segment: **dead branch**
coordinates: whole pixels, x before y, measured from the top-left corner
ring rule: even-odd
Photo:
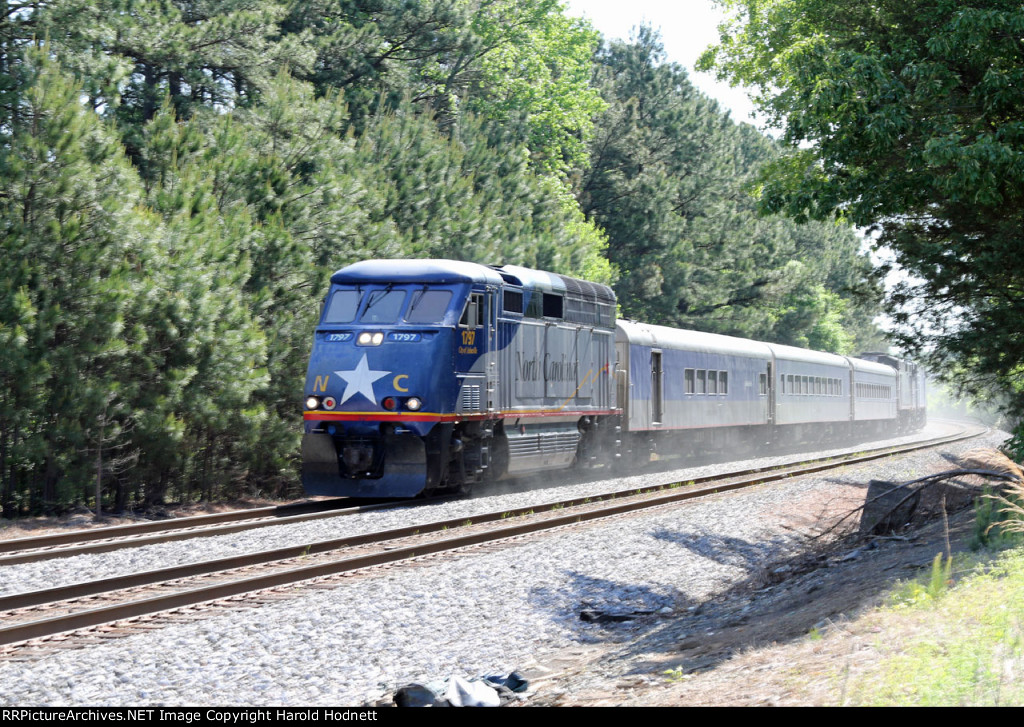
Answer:
[[[893,486],[884,492],[869,498],[860,506],[849,512],[823,531],[810,537],[815,540],[835,532],[844,523],[853,516],[861,514],[884,498],[890,498],[897,490],[906,490],[905,494],[894,504],[889,505],[883,516],[876,519],[876,524],[884,522],[913,499],[919,497],[925,488],[956,478],[970,475],[1016,483],[1024,486],[1024,481],[1012,474],[984,469],[956,469],[933,474]],[[953,481],[945,484],[966,490],[973,488],[962,483]]]

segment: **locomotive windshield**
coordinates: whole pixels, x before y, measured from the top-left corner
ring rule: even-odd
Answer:
[[[405,316],[406,323],[438,323],[442,322],[452,297],[452,292],[447,290],[435,290],[423,289],[413,293],[409,308]]]
[[[389,324],[399,322],[400,317],[403,322],[417,324],[442,324],[454,294],[451,290],[430,289],[423,287],[414,289],[409,296],[409,289],[390,286],[349,289],[337,289],[331,293],[323,318],[324,324],[352,323],[356,321],[369,324]]]
[[[371,290],[368,295],[360,319],[363,323],[394,323],[397,319],[407,293],[402,290],[394,290],[389,287],[381,290]]]
[[[362,294],[357,290],[337,290],[332,295],[324,316],[324,323],[348,323],[354,321]]]

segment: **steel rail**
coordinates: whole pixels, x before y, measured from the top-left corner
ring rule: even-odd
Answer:
[[[400,546],[347,558],[248,577],[242,579],[0,628],[0,646],[139,616],[217,600],[274,587],[451,550],[664,505],[835,468],[849,466],[981,435],[980,431],[876,450],[855,456],[838,456],[819,458],[778,468],[756,468],[738,473],[706,476],[685,482],[671,482],[598,495],[452,519],[206,562],[175,567],[0,598],[0,611],[26,608],[135,587],[344,549],[353,546],[387,542],[471,525],[507,521],[504,525],[457,536]],[[712,483],[704,487],[690,487],[698,483]]]
[[[5,541],[0,541],[0,552],[11,553],[0,557],[0,567],[91,553],[109,552],[120,549],[195,538],[230,534],[270,526],[292,524],[355,514],[395,506],[394,500],[384,502],[345,507],[338,502],[312,512],[289,515],[288,508],[309,508],[311,504],[288,505],[182,518],[172,520],[137,524]],[[70,547],[57,547],[63,544],[83,542],[98,541]],[[252,516],[247,514],[264,510],[267,514]],[[145,532],[155,531],[162,533],[146,537]],[[225,526],[216,523],[240,521]]]
[[[314,510],[318,512],[331,506],[336,506],[332,500],[326,503],[306,502],[275,506],[260,507],[244,510],[235,510],[223,513],[214,513],[155,521],[149,521],[40,536],[36,536],[0,541],[0,553],[39,548],[117,537],[138,535],[156,531],[179,529],[240,520],[267,517],[281,517],[289,515],[294,510]]]
[[[640,488],[632,488],[580,498],[569,499],[404,527],[321,541],[316,541],[288,547],[137,573],[0,597],[0,612],[85,597],[102,593],[252,566],[288,559],[452,529],[465,525],[467,519],[477,524],[490,522],[540,511],[552,511],[669,488],[683,486],[682,482],[673,481]],[[837,462],[846,465],[887,456],[893,451],[890,446],[861,456],[841,455],[813,459],[770,468],[763,467],[698,477],[685,482],[689,486],[710,482],[717,482],[769,471],[773,476],[757,481],[768,481],[835,467]],[[961,435],[902,446],[901,452],[956,441]],[[723,491],[737,488],[732,484],[718,484],[711,491]],[[707,489],[687,490],[700,496],[707,493]],[[741,487],[756,483],[741,479]],[[826,462],[815,469],[810,465]]]

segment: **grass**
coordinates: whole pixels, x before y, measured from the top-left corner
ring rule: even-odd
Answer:
[[[845,703],[872,705],[910,705],[933,706],[957,705],[990,706],[1024,703],[1024,508],[1024,490],[1019,482],[997,494],[987,493],[976,501],[972,553],[959,554],[956,571],[964,575],[954,584],[954,558],[936,554],[930,572],[915,580],[901,583],[890,595],[888,612],[892,622],[881,632],[885,635],[875,646],[881,658],[852,678],[846,672],[842,691]]]
[[[957,564],[971,569],[956,585],[951,584],[952,562],[938,554],[928,575],[896,589],[885,617],[887,624],[874,647],[880,657],[854,675],[844,674],[842,690],[845,704],[942,706],[947,705],[991,706],[1024,703],[1024,547],[1017,547],[997,555],[994,561],[976,554],[968,557],[974,562]]]

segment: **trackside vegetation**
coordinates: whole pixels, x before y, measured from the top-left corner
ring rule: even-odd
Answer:
[[[1024,702],[1024,686],[1020,678],[1024,663],[1024,548],[1018,545],[995,556],[989,553],[953,564],[953,571],[968,572],[953,585],[949,585],[950,570],[943,563],[943,554],[938,554],[938,566],[920,582],[905,584],[894,592],[887,614],[882,614],[884,638],[872,645],[880,657],[867,668],[841,677],[845,704],[870,705],[1018,705]]]
[[[866,3],[850,0],[721,0],[730,18],[721,28],[721,42],[703,55],[702,66],[754,88],[759,109],[782,129],[787,151],[758,169],[759,203],[764,212],[782,212],[797,220],[843,219],[870,230],[877,247],[887,251],[908,276],[888,294],[900,344],[962,391],[1000,400],[1019,421],[1024,412],[1024,289],[1020,241],[1024,210],[1024,7],[1012,0],[882,0]],[[1024,441],[1019,430],[1013,446],[1020,454]]]
[[[553,0],[212,0],[7,0],[0,21],[0,503],[3,517],[101,506],[109,511],[261,493],[280,496],[296,492],[303,377],[313,328],[330,273],[355,260],[391,257],[445,257],[487,263],[514,263],[614,284],[626,317],[841,352],[884,346],[872,321],[880,310],[881,284],[851,227],[830,220],[801,226],[780,216],[762,216],[748,190],[759,169],[782,154],[775,142],[740,124],[695,90],[682,69],[666,61],[656,34],[641,28],[631,40],[604,39]]]

